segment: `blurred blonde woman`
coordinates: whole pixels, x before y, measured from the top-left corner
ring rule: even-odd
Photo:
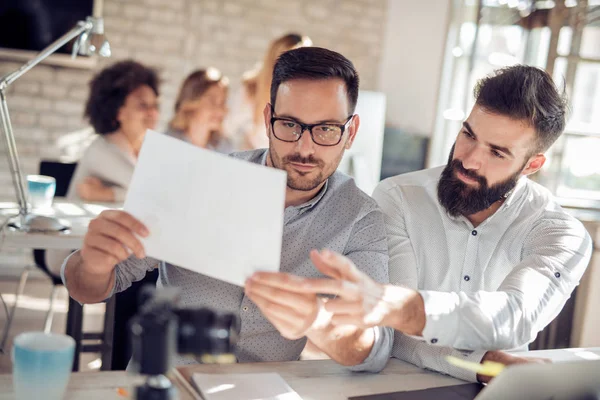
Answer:
[[[222,75],[220,71],[214,68],[194,71],[185,79],[180,89],[175,105],[175,114],[169,125],[168,134],[200,147],[209,149],[224,153],[232,152],[230,141],[223,135],[223,121],[227,112],[226,104],[228,88],[228,79]]]
[[[242,85],[246,99],[251,108],[251,121],[246,120],[243,125],[237,129],[233,129],[238,135],[242,134],[242,139],[239,147],[242,149],[251,149],[268,147],[268,139],[266,135],[263,112],[265,106],[270,100],[270,89],[272,78],[273,68],[278,57],[286,51],[305,46],[312,46],[312,42],[309,37],[293,33],[289,33],[271,42],[262,64],[259,69],[248,72],[244,75]]]

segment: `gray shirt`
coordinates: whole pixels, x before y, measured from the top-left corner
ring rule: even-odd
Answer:
[[[315,198],[299,206],[290,206],[285,209],[280,271],[311,278],[324,277],[309,260],[309,252],[313,249],[327,248],[348,256],[360,269],[378,282],[385,283],[389,282],[388,269],[388,251],[383,214],[373,200],[356,186],[353,179],[340,172],[335,172]],[[235,354],[239,362],[274,361],[297,361],[306,343],[306,338],[291,340],[283,338],[252,301],[245,296],[243,288],[166,263],[149,258],[139,259],[132,257],[117,265],[114,292],[124,291],[133,282],[144,278],[146,271],[159,266],[159,277],[158,286],[177,286],[181,289],[180,305],[184,307],[206,307],[239,314],[241,321],[241,331]],[[353,370],[378,371],[384,367],[390,355],[393,338],[393,329],[377,327],[376,332],[376,341],[370,354],[362,364],[352,367]],[[256,150],[242,153],[233,153],[233,157],[265,165],[267,150]],[[198,243],[198,248],[202,249],[202,243]],[[187,362],[180,359],[179,363]]]

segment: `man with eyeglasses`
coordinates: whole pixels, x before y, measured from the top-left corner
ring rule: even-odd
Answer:
[[[257,273],[248,280],[243,288],[145,257],[143,247],[133,232],[143,236],[151,233],[129,214],[119,211],[106,211],[91,223],[82,249],[68,258],[63,266],[63,280],[72,297],[83,303],[99,302],[124,289],[158,264],[160,285],[178,286],[181,290],[183,306],[205,306],[225,311],[240,313],[241,331],[235,354],[239,362],[297,360],[309,339],[313,345],[339,363],[361,371],[380,371],[387,363],[393,341],[392,328],[371,327],[364,329],[353,326],[335,326],[331,324],[331,315],[324,310],[325,300],[314,294],[302,293],[295,283],[302,278],[317,278],[325,276],[315,267],[325,263],[329,252],[314,249],[329,249],[345,255],[364,273],[375,281],[383,284],[388,282],[388,253],[383,215],[374,201],[357,187],[352,179],[336,170],[345,151],[351,147],[359,126],[359,118],[354,112],[358,95],[359,77],[351,62],[337,52],[315,47],[306,47],[285,52],[275,64],[271,89],[271,103],[265,106],[264,113],[270,148],[231,155],[250,162],[284,170],[287,174],[281,266],[279,273]]]

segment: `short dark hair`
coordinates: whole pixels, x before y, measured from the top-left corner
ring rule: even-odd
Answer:
[[[507,116],[516,120],[526,120],[536,131],[536,143],[531,153],[545,152],[563,132],[566,124],[567,104],[565,96],[560,94],[550,75],[543,70],[535,67],[523,65],[516,65],[497,70],[491,75],[480,80],[474,90],[476,104],[489,112]]]
[[[359,84],[359,76],[354,66],[350,60],[338,53],[324,48],[314,47],[303,47],[285,52],[278,58],[273,71],[273,77],[270,90],[270,96],[271,104],[275,106],[276,97],[279,86],[285,82],[296,79],[323,80],[338,78],[342,79],[345,83],[350,109],[350,114],[353,114],[356,106],[358,96]]]
[[[152,69],[132,60],[126,60],[111,65],[100,71],[90,82],[90,92],[85,109],[84,116],[89,118],[90,123],[98,134],[106,134],[116,131],[120,126],[117,117],[118,111],[123,105],[128,95],[139,87],[146,85],[150,87],[158,97],[159,79],[157,73]]]

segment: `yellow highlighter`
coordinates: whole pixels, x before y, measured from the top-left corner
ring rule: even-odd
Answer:
[[[500,374],[505,367],[505,365],[497,362],[489,361],[484,361],[483,363],[479,363],[468,361],[455,357],[451,356],[447,356],[446,359],[449,363],[453,365],[476,373],[482,375],[494,377]]]

